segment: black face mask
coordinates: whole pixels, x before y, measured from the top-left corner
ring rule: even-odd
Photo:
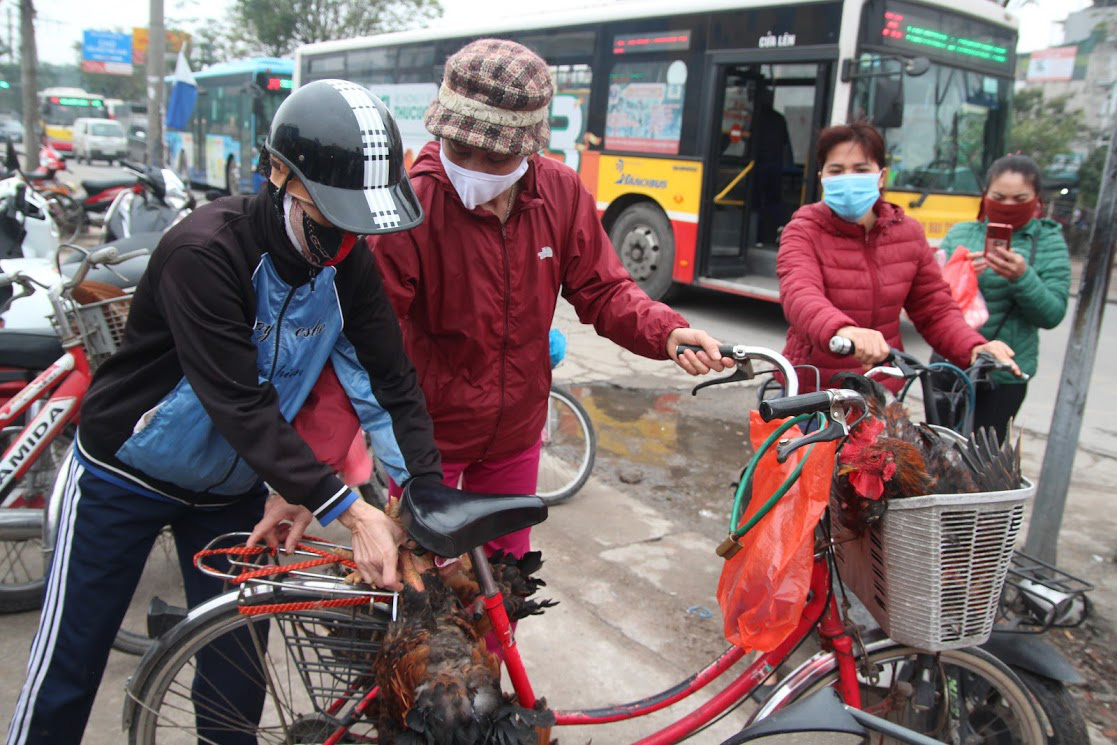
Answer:
[[[321,225],[313,220],[307,213],[300,200],[290,197],[287,192],[288,177],[280,188],[268,181],[269,194],[278,219],[284,231],[300,255],[307,263],[316,268],[331,265],[343,260],[355,241],[355,236],[334,226]],[[287,212],[291,212],[289,220]]]

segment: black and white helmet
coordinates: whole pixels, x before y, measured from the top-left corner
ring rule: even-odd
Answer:
[[[312,82],[294,91],[279,107],[273,119],[266,147],[270,155],[289,167],[306,188],[315,205],[334,226],[354,233],[366,235],[401,231],[415,227],[423,221],[422,209],[405,172],[401,138],[395,121],[385,105],[365,87],[343,80],[328,79]]]

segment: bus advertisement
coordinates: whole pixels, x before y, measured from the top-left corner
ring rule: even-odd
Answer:
[[[79,88],[54,87],[44,89],[38,93],[41,118],[41,130],[43,134],[43,142],[61,153],[65,158],[73,152],[73,124],[77,118],[110,118],[103,98]]]
[[[166,162],[185,182],[200,187],[221,189],[231,194],[255,192],[263,181],[255,171],[260,147],[266,139],[274,113],[293,87],[292,79],[293,63],[290,59],[268,58],[251,58],[213,65],[193,74],[198,87],[198,95],[194,110],[184,131],[169,130],[165,132]],[[169,77],[166,82],[168,87],[173,83]]]
[[[664,298],[677,286],[690,284],[777,302],[775,263],[780,231],[797,208],[821,197],[814,150],[820,128],[868,116],[885,134],[889,175],[885,197],[919,220],[936,245],[953,223],[975,218],[986,167],[1005,150],[1018,23],[1000,5],[983,0],[792,0],[775,5],[769,0],[696,0],[683,6],[669,0],[651,0],[640,5],[612,6],[504,21],[468,29],[428,29],[311,44],[296,50],[295,85],[327,77],[359,82],[384,99],[398,120],[409,158],[430,138],[421,122],[428,103],[436,97],[445,58],[471,40],[491,36],[515,40],[538,52],[551,66],[555,83],[550,142],[545,154],[573,167],[596,199],[602,221],[625,267],[652,297]]]

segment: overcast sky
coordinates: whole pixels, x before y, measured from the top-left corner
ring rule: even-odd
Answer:
[[[38,0],[37,42],[40,59],[47,62],[64,63],[74,61],[73,44],[80,41],[83,29],[128,30],[135,26],[147,25],[148,3],[143,0],[118,0],[114,2],[99,0]],[[1090,5],[1089,0],[1035,0],[1031,4],[1016,11],[1021,20],[1019,50],[1024,52],[1062,42],[1061,26],[1057,24],[1067,13]],[[478,18],[506,17],[521,14],[526,7],[538,13],[539,4],[526,4],[520,0],[443,0],[445,22],[464,21],[475,23]],[[165,0],[165,15],[169,24],[189,19],[224,18],[230,0]],[[18,34],[18,3],[14,0],[0,0],[0,7],[9,17],[0,16],[0,21],[8,21],[14,33]],[[587,6],[591,4],[589,0],[545,0],[545,7],[552,9]],[[610,0],[598,0],[592,5],[599,5]]]

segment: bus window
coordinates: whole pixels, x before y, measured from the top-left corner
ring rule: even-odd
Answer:
[[[679,150],[687,76],[687,64],[683,60],[615,64],[609,78],[609,94],[605,136],[605,149],[612,150],[676,155]]]
[[[1004,149],[1003,137],[1004,119],[1007,115],[1010,80],[934,63],[925,75],[904,78],[903,127],[884,129],[889,170],[889,188],[902,190],[973,194],[981,194],[984,174],[991,163]],[[873,111],[869,79],[855,81],[853,96],[855,110]]]
[[[399,50],[399,55],[398,68],[405,68],[429,67],[434,64],[435,56],[435,49],[432,43],[427,45],[404,47]]]
[[[345,58],[343,54],[332,54],[319,57],[308,58],[307,65],[308,72],[313,79],[326,77],[330,77],[334,74],[342,74],[345,70]]]
[[[578,170],[580,165],[580,149],[588,121],[589,102],[592,82],[592,68],[588,65],[559,65],[550,67],[554,84],[554,94],[551,105],[550,118],[551,135],[546,154]]]

